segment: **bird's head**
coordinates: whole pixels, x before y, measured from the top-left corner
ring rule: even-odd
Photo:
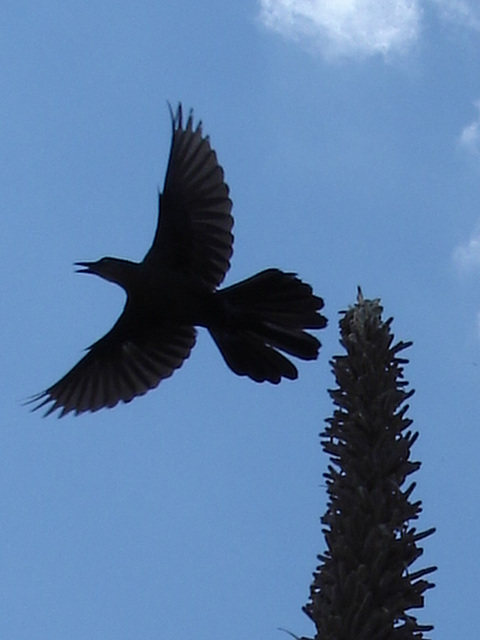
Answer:
[[[127,289],[132,279],[132,273],[137,265],[127,260],[110,257],[104,257],[99,260],[92,262],[75,262],[75,266],[82,268],[77,269],[77,273],[84,273],[93,274],[115,283]]]

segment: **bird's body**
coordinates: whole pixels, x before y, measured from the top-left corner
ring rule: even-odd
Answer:
[[[121,286],[125,291],[131,304],[142,311],[142,315],[154,317],[159,321],[166,319],[174,319],[178,321],[191,321],[195,325],[206,326],[208,319],[204,317],[206,308],[212,305],[215,297],[215,292],[211,292],[202,282],[194,283],[189,276],[179,271],[168,268],[151,269],[145,262],[136,263],[131,261],[115,258],[107,258],[105,263],[106,267],[106,273],[101,263],[96,267],[99,275]],[[79,272],[92,273],[93,269],[92,263],[76,263],[80,266],[89,265],[84,270],[80,268]]]
[[[51,403],[47,414],[59,409],[61,416],[72,411],[76,414],[114,406],[120,401],[127,402],[155,387],[183,364],[195,343],[195,325],[208,328],[228,365],[234,372],[259,382],[266,381],[277,383],[283,378],[297,378],[297,369],[280,351],[305,359],[316,359],[320,345],[319,340],[304,330],[323,328],[327,322],[319,311],[323,306],[322,299],[314,295],[310,286],[302,282],[293,274],[274,269],[268,269],[244,281],[223,289],[217,289],[229,267],[233,243],[231,205],[222,170],[207,137],[203,137],[200,123],[194,130],[192,113],[184,128],[180,105],[176,115],[172,114],[173,130],[172,144],[163,193],[159,197],[159,219],[153,244],[141,263],[107,257],[95,262],[78,262],[80,272],[91,273],[122,286],[127,294],[124,310],[112,329],[92,346],[82,360],[60,380],[35,398],[38,402],[37,408]]]

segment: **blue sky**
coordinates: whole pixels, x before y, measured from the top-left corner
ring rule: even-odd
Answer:
[[[409,413],[420,433],[413,457],[422,461],[415,497],[424,501],[420,528],[437,527],[418,566],[439,565],[421,620],[436,625],[435,637],[475,637],[478,627],[479,508],[480,322],[480,11],[473,0],[356,0],[268,0],[237,3],[212,0],[71,2],[5,0],[2,7],[0,133],[2,345],[3,376],[0,481],[0,637],[11,640],[207,638],[281,638],[277,627],[312,636],[314,629],[302,611],[322,541],[319,518],[326,506],[322,474],[326,464],[317,437],[333,408],[325,390],[334,385],[327,361],[339,352],[337,313],[354,302],[358,284],[367,297],[381,297],[398,339],[415,341],[405,375],[416,390]],[[231,374],[205,331],[185,366],[156,390],[130,404],[79,418],[45,419],[21,406],[22,400],[52,384],[80,358],[83,349],[109,329],[123,306],[123,292],[110,284],[74,273],[73,262],[109,255],[141,260],[155,230],[157,188],[162,186],[171,133],[167,100],[194,108],[223,164],[234,204],[235,251],[227,285],[270,265],[296,271],[325,298],[329,327],[320,334],[324,345],[317,363],[300,363],[298,381],[276,387],[256,384]]]

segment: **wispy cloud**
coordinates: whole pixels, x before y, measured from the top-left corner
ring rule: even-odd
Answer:
[[[480,100],[474,102],[478,112],[476,118],[469,124],[463,128],[459,137],[458,142],[459,146],[474,155],[480,155]]]
[[[458,246],[454,251],[453,258],[458,267],[465,271],[471,271],[480,269],[480,224],[474,233],[471,237],[468,242]]]
[[[480,30],[480,10],[478,4],[478,0],[429,0],[436,5],[440,12],[441,17],[446,20],[456,23],[461,26]]]
[[[470,271],[480,269],[480,222],[469,240],[455,249],[453,256],[454,260],[458,267],[465,271]],[[458,146],[470,154],[476,157],[480,157],[480,99],[474,103],[477,111],[476,117],[467,125],[463,128],[458,138]]]
[[[478,278],[478,274],[480,270],[480,221],[475,230],[468,241],[456,247],[453,253],[453,260],[460,273],[467,276]],[[477,313],[477,323],[478,335],[480,339],[480,310]]]
[[[466,27],[480,29],[480,11],[477,0],[260,0],[261,10],[261,18],[266,27],[279,33],[327,56],[364,57],[380,54],[386,56],[407,52],[418,39],[422,29],[423,7],[434,8],[445,22],[449,23],[453,22]]]
[[[370,55],[378,53],[385,54],[406,49],[417,39],[420,20],[420,11],[416,0],[392,0],[379,2],[379,0],[261,0],[262,18],[265,25],[287,37],[299,40],[304,44],[331,55]]]

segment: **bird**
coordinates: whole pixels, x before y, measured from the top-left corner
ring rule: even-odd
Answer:
[[[277,384],[283,379],[295,380],[299,372],[287,355],[306,360],[316,360],[322,343],[307,330],[323,329],[328,322],[321,312],[324,305],[323,299],[315,295],[311,286],[299,279],[295,273],[268,268],[236,284],[218,289],[228,271],[233,250],[233,228],[232,204],[222,168],[208,136],[204,135],[201,120],[195,126],[193,110],[184,118],[181,102],[174,112],[169,102],[172,130],[172,138],[163,191],[158,193],[158,222],[152,245],[140,263],[108,256],[92,262],[76,262],[77,272],[96,275],[123,288],[127,296],[123,310],[111,330],[89,347],[86,354],[64,377],[31,399],[35,409],[46,408],[45,416],[58,410],[58,417],[116,407],[119,402],[127,403],[152,389],[175,372],[189,356],[196,340],[196,327],[206,327],[229,368],[236,374],[258,382]]]

